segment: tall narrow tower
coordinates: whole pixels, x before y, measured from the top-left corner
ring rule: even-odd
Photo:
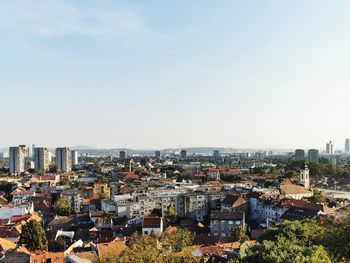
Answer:
[[[308,189],[310,186],[309,170],[307,165],[306,164],[305,162],[303,170],[302,168],[300,172],[300,183],[304,185],[304,187]]]

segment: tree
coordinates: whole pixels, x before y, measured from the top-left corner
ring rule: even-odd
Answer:
[[[246,263],[255,262],[278,263],[329,263],[333,262],[331,258],[325,249],[321,246],[307,246],[302,244],[295,239],[288,239],[284,237],[278,237],[276,241],[264,240],[263,242],[258,244],[249,251],[246,257],[239,261]]]
[[[241,242],[241,243],[245,241],[249,240],[249,238],[246,234],[245,229],[242,227],[237,227],[239,228],[235,228],[232,232],[232,238],[234,242]]]
[[[176,214],[175,207],[173,203],[172,204],[171,202],[167,208],[166,214],[164,215],[165,223],[168,225],[174,223],[176,219]]]
[[[67,216],[73,213],[74,211],[71,206],[67,199],[63,198],[59,198],[56,203],[54,209],[55,213],[58,215],[63,216]]]
[[[47,250],[48,242],[44,230],[38,221],[32,219],[29,222],[22,226],[21,231],[22,232],[20,236],[19,244],[21,245],[25,245],[25,246],[28,250],[33,251],[39,249]]]
[[[326,230],[322,242],[339,261],[350,262],[350,216],[344,220],[338,223],[333,223],[326,225]]]
[[[187,230],[183,229],[178,229],[174,232],[168,233],[167,232],[163,232],[161,239],[162,243],[171,246],[174,252],[179,252],[185,248],[185,247],[193,245],[195,234]]]
[[[269,241],[277,241],[280,236],[289,240],[298,240],[299,243],[306,246],[320,244],[320,237],[324,232],[324,228],[316,225],[315,221],[309,220],[302,221],[285,221],[279,224],[274,227],[269,228],[263,232],[258,241],[268,240]]]

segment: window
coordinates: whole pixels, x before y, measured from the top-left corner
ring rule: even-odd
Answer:
[[[231,221],[230,219],[229,224],[232,225],[233,223],[232,219]]]

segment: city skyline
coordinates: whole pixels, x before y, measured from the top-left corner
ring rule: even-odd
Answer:
[[[346,122],[350,80],[347,76],[350,55],[349,46],[350,4],[347,0],[331,3],[327,1],[290,2],[202,1],[153,2],[149,1],[37,1],[33,3],[17,0],[2,2],[0,10],[0,31],[2,38],[0,45],[0,88],[3,108],[0,148],[27,142],[49,147],[86,144],[98,148],[124,147],[142,149],[179,148],[212,145],[216,147],[291,149],[302,148],[324,148],[327,141],[332,140],[336,149],[344,149],[344,139],[350,137],[350,124]]]

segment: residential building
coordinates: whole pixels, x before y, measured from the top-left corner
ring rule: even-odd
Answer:
[[[25,145],[21,145],[17,147],[10,147],[9,150],[9,171],[11,174],[24,172],[25,170],[25,165],[26,151],[26,147]]]
[[[77,214],[78,213],[81,211],[82,199],[82,198],[79,190],[71,189],[70,189],[62,192],[62,198],[66,199],[70,204],[70,205],[74,210]]]
[[[143,219],[142,228],[142,234],[145,235],[149,235],[153,234],[159,237],[163,231],[163,221],[161,217],[146,217]]]
[[[58,171],[67,172],[71,172],[72,168],[72,162],[71,153],[70,149],[66,147],[61,147],[63,148],[57,148],[56,151],[56,166]]]
[[[72,161],[72,165],[75,166],[79,164],[78,158],[79,154],[80,153],[76,150],[72,150],[71,153]]]
[[[126,159],[127,157],[127,152],[125,151],[120,151],[119,154],[119,159],[122,160]]]
[[[155,151],[155,158],[160,159],[161,157],[161,152],[159,151]]]
[[[319,160],[319,151],[316,149],[309,149],[308,152],[308,161],[311,162],[318,162]]]
[[[43,147],[37,147],[35,148],[34,149],[34,166],[36,171],[41,170],[45,171],[49,169],[49,163],[50,165],[49,156],[49,152],[47,148]]]
[[[244,199],[242,195],[227,195],[221,204],[221,210],[224,211],[242,211],[246,213],[248,212],[248,204],[246,200]]]
[[[187,152],[184,148],[182,151],[181,149],[180,155],[182,159],[186,159],[187,157]]]
[[[345,153],[349,153],[350,151],[350,139],[345,139]]]
[[[213,156],[215,159],[220,158],[220,151],[218,150],[214,150],[213,152]]]
[[[334,150],[332,141],[330,141],[330,142],[326,144],[326,154],[331,155],[335,154],[334,153]]]
[[[245,228],[245,213],[241,211],[234,212],[226,211],[223,211],[219,212],[212,212],[210,218],[210,231],[213,236],[219,236],[225,238],[230,238],[234,229],[242,227],[243,228]]]
[[[108,183],[96,182],[95,184],[94,182],[93,193],[95,195],[96,195],[101,198],[105,199],[109,199],[110,197],[110,189]]]
[[[296,149],[295,152],[295,160],[298,161],[305,160],[305,151],[302,149]]]

